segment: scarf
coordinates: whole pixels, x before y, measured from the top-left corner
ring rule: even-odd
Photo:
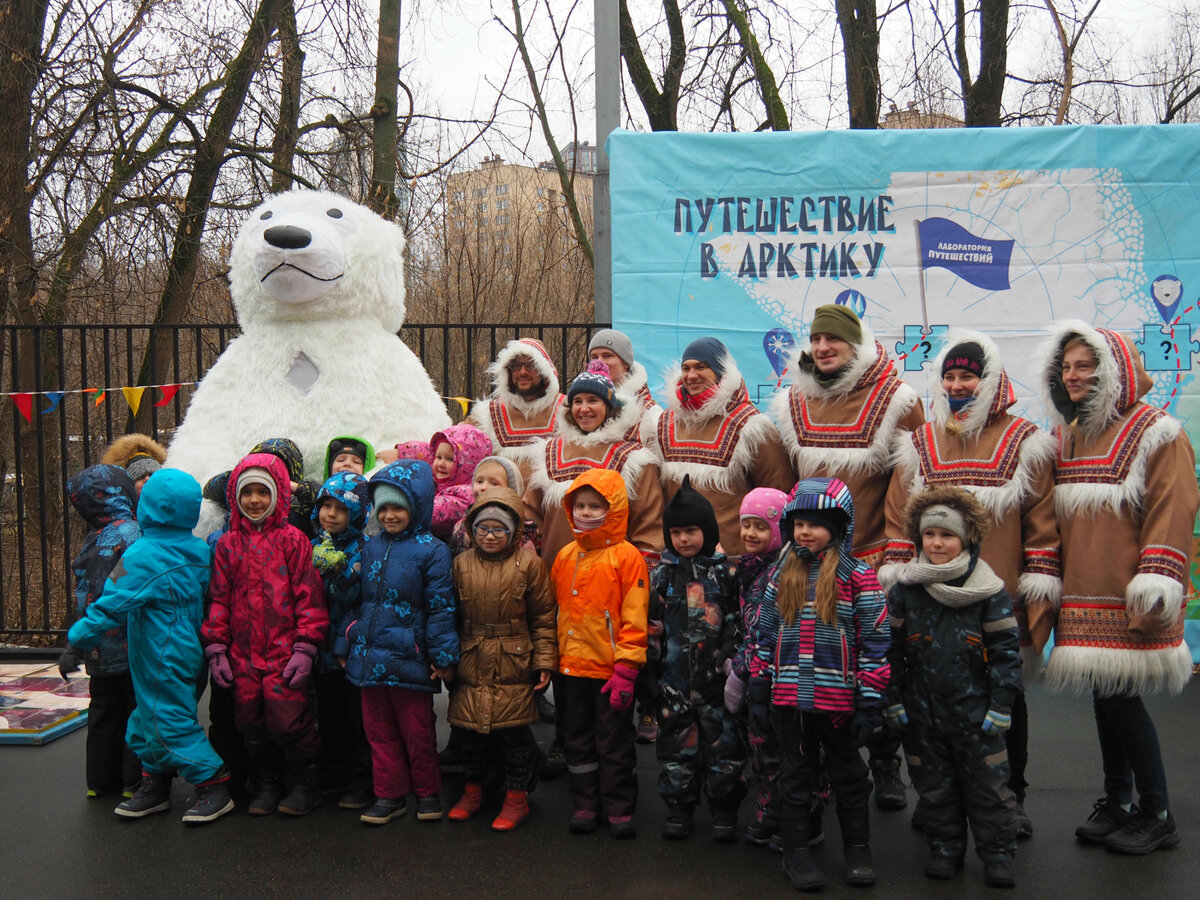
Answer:
[[[965,550],[954,559],[944,564],[936,565],[930,562],[924,552],[919,553],[916,559],[901,567],[898,576],[898,582],[908,585],[922,585],[933,598],[943,605],[955,608],[967,606],[989,598],[1004,588],[1003,582],[982,559],[976,560],[973,567],[971,554]],[[948,583],[964,577],[962,585],[952,585]]]
[[[581,521],[572,517],[573,525],[573,530],[577,533],[586,534],[596,530],[606,521],[607,515],[595,520]]]
[[[677,391],[677,396],[683,409],[691,411],[696,411],[702,408],[704,404],[716,394],[719,386],[715,384],[696,395],[689,395],[681,383]]]

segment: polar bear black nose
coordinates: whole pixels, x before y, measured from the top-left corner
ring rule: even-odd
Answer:
[[[304,229],[289,225],[280,225],[269,228],[264,231],[264,236],[268,243],[282,249],[298,249],[308,246],[312,239],[311,233]]]

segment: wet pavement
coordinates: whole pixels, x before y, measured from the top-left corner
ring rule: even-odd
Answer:
[[[330,798],[310,816],[252,818],[241,809],[208,826],[188,827],[179,822],[191,789],[176,780],[171,813],[130,821],[113,816],[114,799],[86,799],[83,773],[85,733],[81,730],[44,747],[0,747],[0,890],[7,897],[264,897],[337,896],[422,898],[563,896],[573,898],[695,898],[796,896],[782,876],[778,854],[746,844],[718,845],[709,840],[707,811],[698,811],[695,834],[684,842],[664,842],[659,836],[665,813],[655,793],[653,746],[639,747],[639,835],[635,840],[615,841],[602,830],[593,836],[569,835],[565,780],[543,782],[532,796],[533,817],[512,834],[495,834],[487,827],[499,808],[501,796],[493,794],[483,812],[467,823],[417,822],[413,812],[382,827],[362,826],[355,811],[340,810]],[[1033,839],[1022,842],[1014,868],[1019,886],[1007,896],[1043,898],[1200,897],[1200,680],[1194,680],[1179,698],[1152,698],[1148,703],[1159,729],[1175,818],[1183,839],[1180,848],[1137,859],[1076,842],[1072,833],[1101,794],[1101,772],[1089,698],[1048,694],[1037,684],[1030,689],[1031,739],[1027,808],[1036,829]],[[1002,897],[981,883],[981,863],[970,853],[965,872],[950,882],[934,882],[923,877],[924,841],[908,822],[915,795],[909,790],[909,810],[884,813],[872,808],[872,842],[879,884],[871,890],[841,885],[841,845],[832,811],[826,814],[827,841],[815,854],[831,880],[822,897]],[[447,776],[442,802],[448,810],[461,792],[461,776]],[[540,743],[549,742],[550,726],[535,726]]]

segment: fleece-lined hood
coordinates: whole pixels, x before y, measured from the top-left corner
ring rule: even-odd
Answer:
[[[1015,392],[1002,364],[998,348],[992,340],[982,333],[959,328],[949,333],[944,346],[933,364],[933,370],[938,376],[933,392],[932,417],[937,425],[944,428],[953,419],[959,433],[969,438],[975,438],[981,430],[1004,414],[1016,401]],[[954,419],[950,410],[948,396],[942,385],[940,374],[945,361],[955,348],[968,343],[976,343],[982,349],[984,358],[983,373],[973,401],[959,418]]]
[[[555,402],[560,390],[559,375],[543,343],[539,340],[531,338],[520,338],[511,341],[500,351],[496,359],[487,370],[493,385],[492,397],[526,414],[531,414],[548,407]],[[529,402],[513,389],[508,367],[517,356],[526,356],[533,360],[538,373],[546,380],[545,394]]]
[[[86,468],[70,478],[67,485],[69,501],[91,529],[97,529],[116,521],[134,520],[137,501],[134,481],[120,464],[98,464]]]
[[[160,469],[151,475],[141,490],[138,506],[139,523],[144,531],[157,527],[175,529],[190,533],[199,520],[202,498],[201,486],[192,475],[177,469]]]
[[[277,527],[287,522],[291,498],[289,471],[280,457],[273,452],[254,452],[243,458],[233,469],[228,480],[226,497],[230,514],[230,530],[254,531],[257,527],[243,513],[237,501],[238,483],[241,476],[248,468],[265,468],[274,482],[276,499],[274,507],[261,524],[259,528]]]
[[[330,498],[345,506],[349,515],[347,529],[342,533],[333,537],[336,544],[341,545],[349,542],[361,534],[368,523],[371,505],[368,481],[364,476],[348,472],[339,472],[329,477],[318,490],[312,516],[314,530],[320,535],[323,531],[319,523],[319,511],[323,500]]]
[[[1096,438],[1152,388],[1153,383],[1131,341],[1114,331],[1093,327],[1082,321],[1066,321],[1059,326],[1052,338],[1043,380],[1047,401],[1046,405],[1053,423],[1060,426],[1073,425],[1086,439]],[[1065,345],[1074,337],[1080,337],[1092,350],[1097,360],[1094,385],[1090,394],[1078,405],[1070,401],[1061,377],[1062,361]]]
[[[575,479],[563,498],[563,505],[570,525],[578,543],[585,549],[596,549],[625,540],[628,528],[629,504],[624,481],[619,473],[608,469],[589,469]],[[590,487],[598,492],[610,505],[604,523],[593,531],[581,534],[575,531],[573,512],[574,495],[583,487]]]
[[[435,493],[435,484],[431,467],[423,461],[398,460],[382,468],[371,477],[369,484],[371,500],[374,506],[376,491],[380,485],[387,485],[401,492],[409,502],[410,524],[399,534],[394,536],[381,531],[384,538],[394,539],[428,533],[431,524]]]
[[[369,472],[374,469],[376,464],[374,447],[370,442],[363,438],[355,436],[346,435],[336,437],[327,445],[323,474],[326,479],[330,478],[332,465],[336,456],[340,454],[346,448],[340,448],[335,454],[334,449],[339,447],[344,442],[352,442],[361,444],[365,452],[363,467],[364,473]]]

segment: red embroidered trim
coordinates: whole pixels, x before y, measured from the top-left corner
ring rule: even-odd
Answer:
[[[1033,574],[1043,574],[1061,578],[1061,558],[1059,550],[1055,548],[1026,548],[1023,552],[1023,571]]]
[[[828,424],[814,421],[811,416],[808,400],[797,388],[789,391],[789,402],[791,418],[800,447],[810,446],[846,448],[869,448],[874,444],[878,430],[890,405],[892,399],[903,383],[893,377],[888,377],[876,383],[859,410],[856,420],[845,424]]]
[[[1063,448],[1066,434],[1064,429],[1056,429],[1058,447],[1055,477],[1055,484],[1084,484],[1088,483],[1115,484],[1125,481],[1144,433],[1165,415],[1161,409],[1147,405],[1143,405],[1131,414],[1114,439],[1105,455],[1063,459]]]
[[[989,459],[974,458],[949,461],[941,458],[937,444],[937,436],[933,423],[927,423],[913,432],[912,439],[917,449],[921,474],[927,486],[948,483],[957,485],[1002,486],[1013,480],[1019,463],[1019,452],[1022,442],[1036,431],[1036,425],[1019,417],[1013,421],[999,438]]]
[[[673,463],[690,463],[726,467],[732,459],[742,430],[751,417],[759,414],[758,410],[747,402],[736,407],[723,418],[718,432],[712,441],[679,438],[676,434],[675,410],[667,410],[659,418],[657,431],[659,444],[664,462]]]
[[[1146,573],[1159,574],[1182,582],[1188,567],[1188,561],[1186,555],[1174,548],[1163,545],[1151,545],[1142,549],[1139,559],[1138,568],[1138,573]]]
[[[1055,629],[1055,645],[1060,646],[1073,646],[1108,649],[1157,650],[1169,649],[1178,646],[1183,636],[1183,620],[1182,616],[1172,627],[1156,633],[1151,638],[1140,638],[1129,631],[1129,620],[1124,602],[1120,600],[1106,603],[1097,601],[1085,602],[1072,598],[1064,598]]]
[[[608,447],[602,459],[596,460],[585,456],[566,458],[563,455],[564,442],[562,437],[556,437],[547,442],[545,450],[545,461],[549,478],[555,482],[568,482],[589,469],[606,469],[618,472],[622,470],[630,454],[640,448],[640,444],[619,440]]]
[[[508,408],[502,401],[495,399],[489,400],[489,410],[497,442],[501,447],[518,447],[526,445],[538,439],[553,434],[556,415],[566,398],[559,394],[550,410],[546,424],[529,428],[515,428],[509,418]]]

